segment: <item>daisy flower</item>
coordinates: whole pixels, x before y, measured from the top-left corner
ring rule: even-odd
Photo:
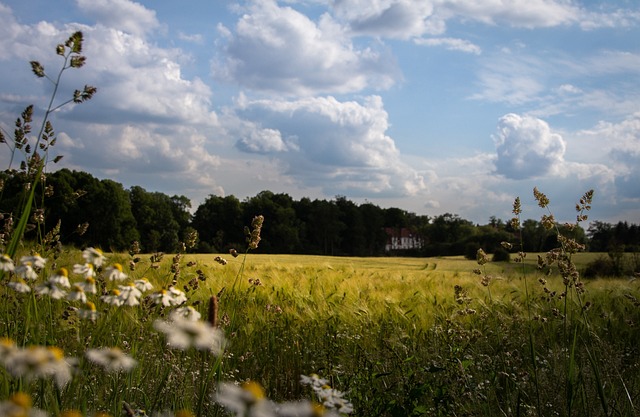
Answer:
[[[22,278],[21,278],[16,281],[11,281],[7,283],[7,287],[8,286],[16,291],[16,292],[21,293],[26,293],[31,291],[31,289]]]
[[[35,271],[31,262],[22,262],[14,269],[17,276],[23,279],[35,280],[39,277],[36,271]]]
[[[186,296],[181,290],[177,290],[173,287],[169,287],[167,290],[163,289],[151,295],[150,297],[155,304],[161,304],[166,307],[174,305],[179,305],[186,301]]]
[[[86,262],[98,267],[102,266],[106,258],[101,250],[91,247],[84,249],[82,255]]]
[[[36,294],[41,295],[48,295],[54,299],[59,299],[63,298],[67,294],[66,291],[60,289],[55,282],[51,280],[51,279],[35,287]]]
[[[21,392],[16,392],[11,394],[7,400],[0,402],[0,416],[16,417],[18,416],[31,417],[48,417],[48,413],[43,410],[32,407],[32,399],[28,394]]]
[[[75,264],[73,268],[73,273],[83,275],[85,278],[90,277],[95,277],[96,275],[95,270],[93,264],[89,263],[84,263],[86,264]]]
[[[122,265],[118,263],[114,263],[113,265],[106,268],[104,274],[105,278],[111,281],[119,281],[123,280],[127,278],[127,274],[124,273]]]
[[[70,288],[70,283],[68,277],[68,271],[65,267],[61,267],[57,272],[49,277],[49,281],[50,281],[61,286],[66,288]]]
[[[234,415],[238,416],[257,417],[275,417],[276,415],[273,403],[265,398],[264,390],[261,385],[256,382],[248,381],[239,386],[235,384],[226,382],[219,384],[218,388],[214,396],[215,401],[224,407]]]
[[[98,313],[96,309],[96,307],[94,303],[90,301],[86,301],[88,302],[85,302],[83,307],[78,309],[77,312],[78,316],[82,319],[87,319],[93,321],[97,320]]]
[[[184,306],[178,308],[174,310],[170,313],[170,317],[173,321],[173,319],[183,319],[191,321],[197,321],[201,319],[201,315],[196,309],[191,306]]]
[[[36,254],[32,255],[30,255],[21,257],[20,259],[20,263],[23,264],[30,264],[34,268],[40,269],[44,268],[46,261],[46,259],[42,258],[40,255]]]
[[[34,346],[21,349],[12,356],[12,360],[4,366],[13,377],[23,377],[28,380],[50,377],[54,377],[56,384],[60,387],[64,387],[71,378],[71,365],[72,361],[65,358],[63,352],[60,348],[53,346]]]
[[[82,303],[86,303],[87,300],[85,292],[82,287],[76,284],[74,284],[70,291],[67,295],[66,299],[73,301],[78,300],[82,302]]]
[[[185,350],[194,347],[198,350],[204,351],[208,351],[217,356],[221,354],[225,343],[225,339],[223,333],[220,329],[213,327],[202,321],[193,321],[177,317],[170,321],[164,321],[159,319],[154,322],[154,328],[165,335],[167,339],[167,343],[170,347]]]
[[[14,271],[14,263],[12,259],[7,255],[6,254],[2,254],[1,256],[0,254],[0,270],[6,272],[10,272]]]
[[[109,293],[100,297],[101,300],[107,304],[117,306],[121,306],[124,304],[124,300],[121,298],[121,294],[119,290],[117,289],[112,289]]]
[[[83,289],[84,292],[87,293],[95,294],[97,293],[96,280],[92,277],[86,277],[83,282],[80,282],[73,284]]]
[[[137,288],[134,283],[131,283],[127,285],[120,285],[118,286],[120,293],[120,298],[123,302],[123,304],[130,306],[134,306],[140,304],[139,300],[142,295],[141,291]]]
[[[137,289],[143,292],[153,289],[153,285],[148,281],[148,279],[143,277],[143,278],[134,281],[134,283]]]
[[[120,349],[116,347],[110,348],[90,349],[85,353],[87,358],[91,361],[103,367],[108,372],[129,371],[137,365],[137,361],[126,354]]]
[[[0,362],[4,367],[9,363],[11,363],[12,357],[15,353],[19,350],[14,340],[3,336],[0,340]]]

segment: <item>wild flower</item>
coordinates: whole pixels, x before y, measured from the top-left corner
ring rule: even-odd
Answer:
[[[31,398],[28,394],[21,392],[16,392],[11,394],[7,400],[0,402],[0,416],[7,417],[45,417],[49,415],[44,411],[33,407]]]
[[[223,350],[225,342],[224,334],[220,329],[213,327],[202,321],[194,321],[177,316],[174,316],[170,321],[166,321],[158,319],[154,323],[154,328],[165,335],[168,346],[182,350],[186,350],[192,347],[202,351],[208,351],[217,356],[221,354]]]
[[[113,265],[106,268],[104,273],[104,277],[110,281],[121,281],[127,278],[127,275],[123,271],[122,265],[118,263],[114,263]]]
[[[92,248],[94,247],[90,247],[85,249],[82,253],[82,255],[86,262],[91,264],[96,267],[100,267],[106,260],[106,258],[100,249]]]
[[[127,285],[119,285],[118,288],[120,292],[119,296],[122,301],[124,305],[135,306],[140,304],[139,300],[142,296],[142,292],[137,288],[134,283],[131,283]]]
[[[44,268],[44,267],[46,263],[46,259],[42,258],[40,255],[36,254],[32,255],[30,255],[21,257],[19,262],[22,264],[28,264],[32,266],[33,268],[40,269]]]
[[[150,297],[155,304],[161,304],[166,307],[174,305],[179,305],[187,301],[186,295],[182,291],[178,290],[173,287],[169,287],[167,290],[163,289],[151,295]]]
[[[90,349],[85,352],[86,357],[91,361],[103,367],[108,372],[112,372],[123,371],[127,372],[134,368],[137,364],[137,361],[126,354],[122,350],[117,347],[108,348]]]
[[[71,301],[79,301],[83,303],[86,303],[87,299],[84,289],[80,285],[76,284],[74,284],[71,289],[69,293],[67,294],[66,298]]]
[[[302,385],[309,385],[322,403],[322,405],[328,409],[336,411],[341,414],[349,414],[353,412],[353,407],[351,403],[344,398],[344,393],[331,387],[326,379],[322,378],[315,374],[309,376],[301,375],[300,381]]]
[[[339,417],[339,414],[334,410],[328,409],[321,404],[314,402],[304,400],[302,401],[293,401],[275,404],[275,409],[277,417]]]
[[[18,280],[7,282],[7,286],[11,288],[15,291],[19,293],[27,293],[31,291],[31,289],[22,278],[16,279]]]
[[[85,281],[75,283],[74,285],[80,287],[86,293],[95,294],[97,293],[96,280],[92,277],[87,277],[83,280]]]
[[[264,220],[264,216],[260,215],[253,218],[251,225],[252,229],[245,228],[245,234],[249,249],[256,249],[261,239],[261,230]]]
[[[0,271],[9,272],[13,272],[15,267],[13,260],[7,255],[6,254],[2,254],[1,256],[0,254]]]
[[[85,277],[85,278],[90,277],[95,277],[96,275],[94,267],[95,266],[91,263],[86,263],[84,264],[75,264],[73,268],[73,273],[81,275]]]
[[[170,313],[170,319],[183,319],[191,321],[197,321],[201,319],[201,315],[194,307],[190,306],[185,306],[177,308]]]
[[[16,275],[22,279],[33,280],[38,280],[38,274],[35,270],[33,264],[28,261],[26,262],[22,262],[16,267],[14,271],[15,271]]]
[[[19,349],[16,344],[14,340],[6,337],[2,337],[4,338],[0,338],[0,364],[6,367],[6,364],[11,362],[13,355],[18,352]]]
[[[53,274],[49,277],[49,281],[50,281],[61,286],[66,288],[70,288],[70,283],[68,277],[68,271],[66,268],[62,267],[63,268],[60,268]]]
[[[233,383],[225,382],[219,384],[217,390],[214,395],[214,400],[225,408],[234,415],[238,417],[275,417],[275,411],[274,404],[265,397],[265,392],[261,385],[253,381],[248,381],[239,386]]]
[[[39,295],[47,295],[53,299],[60,299],[65,297],[67,293],[63,290],[59,288],[56,283],[50,279],[39,285],[35,287],[35,293]]]
[[[9,374],[17,378],[21,377],[28,380],[53,377],[56,383],[59,387],[63,387],[68,383],[71,378],[71,371],[74,360],[70,358],[65,358],[63,352],[60,348],[53,346],[33,346],[16,351],[11,357],[11,360],[4,364]]]
[[[121,292],[117,289],[112,289],[106,294],[100,297],[100,300],[107,304],[115,306],[121,306],[124,304],[124,300],[121,296]]]
[[[93,321],[97,320],[98,313],[95,304],[92,302],[88,301],[86,302],[85,302],[83,307],[78,309],[77,312],[78,316],[82,319],[87,319]]]
[[[153,285],[148,281],[148,279],[143,277],[143,278],[134,281],[134,283],[137,289],[142,292],[148,291],[153,289]]]

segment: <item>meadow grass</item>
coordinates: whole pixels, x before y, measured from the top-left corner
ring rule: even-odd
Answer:
[[[0,390],[3,399],[16,391],[27,391],[36,405],[55,414],[64,409],[78,409],[87,414],[100,410],[119,416],[123,403],[150,411],[188,409],[200,415],[225,415],[210,397],[219,381],[257,381],[273,401],[289,401],[310,395],[300,383],[300,375],[318,373],[348,394],[358,415],[571,415],[632,415],[639,391],[638,360],[639,282],[622,279],[600,279],[587,282],[583,305],[574,298],[559,299],[542,290],[560,293],[564,288],[561,275],[534,271],[530,264],[488,263],[483,266],[492,279],[488,286],[482,286],[476,262],[459,257],[425,258],[352,258],[250,254],[247,258],[218,255],[227,261],[225,265],[215,261],[216,255],[181,255],[178,276],[173,256],[166,255],[161,262],[152,262],[149,255],[142,255],[128,279],[145,277],[157,288],[182,288],[189,304],[206,317],[210,296],[217,295],[220,325],[228,342],[223,355],[218,357],[193,349],[172,349],[153,325],[155,319],[166,317],[172,308],[153,304],[148,296],[137,306],[110,306],[96,302],[99,315],[95,322],[78,317],[78,303],[1,288],[0,329],[19,346],[58,346],[69,357],[80,358],[78,375],[62,388],[51,381],[16,378],[7,372]],[[139,365],[128,372],[103,372],[83,357],[85,350],[105,346],[119,348],[137,360]],[[81,251],[67,250],[57,260],[57,265],[78,265],[84,262]],[[108,264],[126,264],[131,257],[126,254],[110,254]],[[98,280],[104,292],[115,284]],[[54,265],[47,266],[41,275],[53,272]],[[527,328],[535,335],[532,347]],[[584,262],[594,256],[585,253]],[[536,279],[546,279],[544,287]]]

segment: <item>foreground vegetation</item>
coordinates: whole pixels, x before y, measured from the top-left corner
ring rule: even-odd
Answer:
[[[605,279],[586,282],[582,298],[559,296],[565,289],[560,275],[533,271],[526,277],[514,270],[514,264],[485,264],[487,276],[474,273],[477,263],[461,258],[343,258],[296,256],[249,255],[248,260],[221,255],[185,255],[177,259],[114,253],[104,265],[125,264],[136,257],[141,259],[123,283],[146,277],[156,290],[139,298],[140,305],[109,305],[101,295],[118,286],[107,279],[97,279],[100,290],[96,295],[87,294],[97,307],[95,321],[81,313],[87,309],[80,301],[52,298],[50,293],[21,293],[8,286],[1,287],[0,322],[3,334],[19,346],[57,346],[68,358],[79,358],[69,382],[62,386],[49,379],[31,379],[4,371],[0,399],[17,391],[29,393],[36,407],[55,413],[65,409],[79,409],[85,416],[100,410],[117,417],[126,403],[134,411],[191,410],[200,415],[225,415],[211,396],[220,381],[256,381],[273,401],[283,402],[309,397],[308,388],[299,384],[300,375],[319,374],[348,395],[357,415],[545,415],[579,416],[634,415],[640,387],[639,358],[640,284],[636,281]],[[204,317],[208,317],[211,294],[218,295],[218,321],[228,343],[220,357],[193,347],[183,351],[170,345],[154,324],[177,308],[154,303],[154,293],[172,286],[174,278],[187,299],[180,306],[191,306]],[[87,359],[86,350],[115,346],[138,363],[129,370],[116,363],[106,369]],[[80,251],[69,249],[59,254],[56,266],[46,265],[41,274],[50,276],[57,265],[85,264]],[[481,283],[490,277],[487,287]]]

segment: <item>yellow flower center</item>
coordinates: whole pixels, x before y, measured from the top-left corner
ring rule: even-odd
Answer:
[[[325,415],[325,407],[321,404],[314,402],[312,404],[312,416],[317,417],[319,417]]]
[[[96,281],[95,280],[93,277],[89,277],[85,278],[85,283],[90,284],[95,284]]]
[[[195,417],[195,414],[192,412],[188,410],[179,410],[175,412],[175,417]]]
[[[59,417],[83,417],[82,413],[77,410],[63,410],[59,415]]]
[[[110,292],[111,294],[115,296],[119,296],[121,294],[119,290],[117,289],[112,289]]]
[[[69,274],[67,269],[63,267],[62,267],[58,270],[57,274],[68,278]]]
[[[0,339],[0,345],[6,347],[14,347],[15,345],[15,343],[11,338],[3,337],[1,338]]]
[[[9,398],[9,401],[18,406],[24,409],[30,409],[32,405],[32,401],[31,396],[23,392],[17,392],[12,394]]]
[[[246,391],[252,394],[256,400],[260,400],[265,398],[265,393],[263,387],[258,383],[254,381],[249,381],[242,384],[242,388]]]
[[[113,268],[119,270],[117,271],[122,272],[123,270],[123,269],[122,265],[118,263],[114,263]]]
[[[96,311],[96,307],[94,303],[90,301],[88,301],[85,303],[85,307],[89,310],[94,311]]]
[[[48,346],[47,349],[53,356],[56,360],[62,360],[64,357],[64,353],[62,349],[58,347],[54,346]]]

